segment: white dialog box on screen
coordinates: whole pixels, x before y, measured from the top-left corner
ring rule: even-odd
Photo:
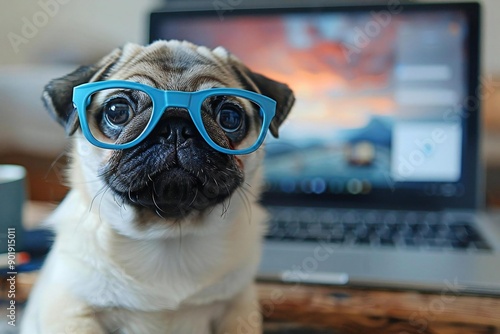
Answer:
[[[391,176],[394,181],[403,182],[454,182],[459,180],[461,173],[461,163],[462,129],[459,123],[440,122],[436,121],[415,122],[406,122],[402,121],[395,123],[392,135]]]

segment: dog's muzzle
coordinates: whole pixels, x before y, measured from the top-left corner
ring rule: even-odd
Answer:
[[[234,157],[216,151],[207,144],[189,118],[177,115],[168,117],[161,121],[152,133],[139,145],[130,149],[114,152],[103,173],[105,180],[109,186],[124,202],[137,208],[151,210],[162,217],[172,219],[179,219],[186,216],[194,211],[202,211],[222,202],[227,199],[243,183],[243,172],[239,169]]]

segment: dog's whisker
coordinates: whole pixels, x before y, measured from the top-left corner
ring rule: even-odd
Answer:
[[[243,204],[244,204],[247,215],[249,218],[249,222],[253,221],[252,220],[252,215],[251,204],[250,200],[245,192],[246,191],[248,191],[243,187],[240,188],[235,192],[239,195],[242,200]]]
[[[58,163],[60,159],[66,155],[66,152],[62,152],[54,159],[49,168],[45,174],[43,179],[46,181],[48,181],[49,174],[54,170],[55,173],[59,172],[55,169],[56,164]],[[62,177],[61,182],[62,184],[68,187],[70,186],[64,177],[63,179]]]
[[[190,207],[195,201],[197,197],[198,193],[198,188],[195,189],[195,194],[192,200],[189,204],[188,207]]]
[[[179,247],[180,255],[182,256],[183,253],[181,252],[182,248],[183,235],[182,232],[182,222],[180,220],[176,220],[175,223],[178,228],[179,232]]]
[[[98,177],[104,177],[109,176],[109,175],[118,173],[118,172],[117,168],[113,167],[113,168],[104,169],[100,172],[98,173]]]
[[[153,189],[152,195],[151,193],[153,203],[155,207],[157,212],[158,212],[158,210],[162,212],[163,213],[168,213],[166,212],[160,208],[160,207],[157,203],[155,197],[155,193]],[[166,218],[161,215],[160,216],[161,218],[166,219]]]
[[[226,216],[227,213],[229,209],[230,208],[232,195],[230,196],[228,196],[227,202],[227,204],[224,209],[224,205],[223,203],[223,208],[222,217]],[[226,189],[228,195],[230,194],[230,191],[228,186],[227,183],[224,183],[224,185]]]
[[[160,209],[158,208],[156,208],[155,213],[161,218],[165,220],[167,220],[167,218],[166,218],[160,213]]]
[[[90,184],[101,183],[102,181],[101,179],[97,178],[96,179],[81,181],[83,182],[72,181],[70,186],[73,185],[83,185]]]
[[[109,186],[106,186],[103,193],[102,192],[101,198],[99,204],[98,210],[98,214],[100,222],[102,222],[101,210],[102,206],[102,202],[107,191],[111,189]]]
[[[259,199],[258,198],[258,197],[253,191],[252,187],[251,185],[245,182],[245,183],[241,188],[245,190],[245,192],[255,200]]]
[[[89,207],[89,210],[87,211],[91,212],[92,210],[93,205],[98,196],[106,192],[106,191],[108,187],[105,183],[97,192],[95,196],[93,197]]]
[[[221,213],[220,217],[224,219],[227,212],[228,208],[228,205],[225,199],[221,204],[222,208],[221,209]]]
[[[121,208],[123,207],[125,203],[124,204],[124,199],[115,193],[113,193],[113,199],[116,204]]]
[[[132,185],[130,185],[128,191],[128,196],[129,200],[133,203],[136,203],[136,199],[135,201],[132,197],[131,191],[132,191],[131,187],[132,189]]]
[[[153,198],[155,193],[158,197],[160,195],[156,190],[155,182],[151,179],[149,174],[148,173],[148,177],[151,181],[153,189]]]

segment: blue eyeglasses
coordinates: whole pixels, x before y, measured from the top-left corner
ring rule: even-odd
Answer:
[[[129,81],[116,80],[82,84],[73,89],[73,105],[77,110],[83,133],[87,140],[94,145],[101,148],[118,150],[130,148],[138,144],[149,135],[169,108],[186,108],[194,124],[206,142],[217,151],[227,154],[248,154],[257,150],[264,140],[275,113],[276,103],[273,99],[254,92],[232,88],[216,88],[192,92],[162,90],[146,85]],[[260,127],[260,133],[254,141],[244,134],[253,126]],[[244,111],[255,107],[255,117],[250,119]],[[226,138],[221,139],[219,131],[212,131],[216,125],[223,130]],[[132,123],[135,131],[126,131]],[[237,144],[238,149],[232,147]]]

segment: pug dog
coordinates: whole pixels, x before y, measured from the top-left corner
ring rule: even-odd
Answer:
[[[32,291],[23,317],[21,334],[100,333],[142,334],[155,333],[229,334],[262,332],[262,322],[254,284],[266,219],[266,212],[257,202],[263,184],[262,147],[248,154],[231,154],[220,152],[225,149],[234,151],[255,141],[261,130],[260,111],[253,105],[227,100],[224,95],[209,98],[201,104],[201,111],[191,111],[175,106],[165,108],[151,131],[145,137],[144,126],[150,122],[153,105],[139,93],[129,94],[127,89],[114,88],[92,95],[85,102],[84,119],[72,101],[73,89],[83,84],[120,80],[167,92],[202,92],[213,89],[234,88],[253,92],[276,101],[275,114],[268,129],[275,138],[295,100],[289,86],[253,72],[222,47],[211,49],[186,42],[173,41],[156,41],[148,46],[129,44],[112,52],[94,65],[81,67],[74,72],[50,82],[42,93],[45,106],[72,138],[68,176],[71,190],[48,220],[56,234],[55,241]],[[120,149],[103,148],[90,143],[82,128],[89,129],[96,140],[113,145],[144,137],[132,146]],[[200,114],[207,132],[202,135],[189,112]],[[207,142],[207,134],[213,141]]]

